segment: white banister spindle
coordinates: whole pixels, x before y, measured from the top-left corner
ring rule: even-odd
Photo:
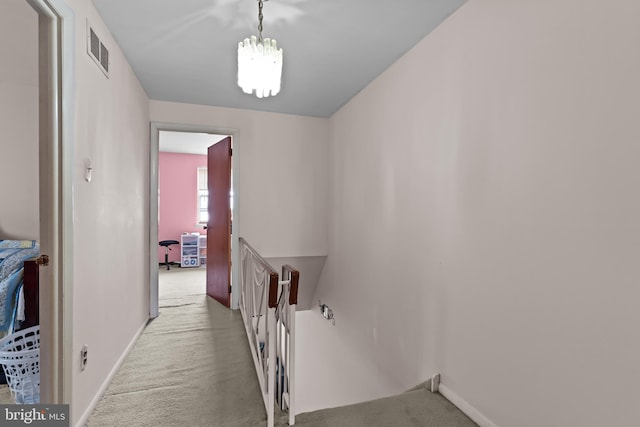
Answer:
[[[276,350],[276,324],[275,309],[269,309],[268,324],[267,332],[268,336],[268,363],[267,361],[268,369],[268,389],[267,418],[268,426],[270,427],[274,426],[275,385],[275,380],[276,356],[275,358]]]
[[[295,317],[296,305],[294,304],[288,306],[288,316],[290,320],[289,329],[288,350],[288,382],[287,380],[288,387],[289,425],[295,425]]]

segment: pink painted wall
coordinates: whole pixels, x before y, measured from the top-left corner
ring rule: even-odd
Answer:
[[[204,230],[194,227],[197,220],[197,167],[207,167],[207,155],[159,152],[159,226],[158,235],[159,241],[172,239],[179,241],[182,232],[199,232],[203,234]],[[169,260],[179,262],[180,258],[179,245],[173,245],[169,255]],[[158,261],[163,263],[165,252],[164,247],[158,246]]]

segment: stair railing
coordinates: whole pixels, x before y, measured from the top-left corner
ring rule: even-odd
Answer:
[[[295,312],[299,275],[298,271],[289,266],[283,266],[283,275],[287,280],[279,281],[277,272],[248,243],[244,238],[240,238],[240,256],[239,281],[240,285],[239,306],[243,319],[267,415],[267,426],[272,427],[274,423],[274,408],[277,400],[281,410],[289,411],[289,425],[295,424],[295,412],[294,407],[295,395]]]

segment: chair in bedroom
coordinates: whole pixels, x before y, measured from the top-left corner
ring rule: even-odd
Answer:
[[[159,242],[159,246],[161,246],[165,248],[165,258],[164,263],[159,263],[159,265],[166,265],[167,270],[170,270],[170,264],[171,264],[168,260],[168,255],[170,250],[172,250],[170,246],[175,244],[179,244],[179,242],[175,240],[164,240]]]

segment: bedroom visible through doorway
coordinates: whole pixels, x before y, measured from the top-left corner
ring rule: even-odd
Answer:
[[[48,264],[42,256],[30,271],[39,301],[38,316],[34,321],[40,327],[38,362],[40,382],[34,393],[39,393],[39,403],[61,403],[70,401],[70,359],[71,340],[66,338],[71,329],[72,259],[73,246],[72,241],[73,229],[69,227],[72,204],[70,193],[71,183],[72,138],[70,132],[73,127],[72,100],[73,89],[69,84],[67,70],[73,68],[73,43],[71,38],[74,28],[71,11],[62,0],[6,0],[0,4],[0,32],[6,42],[0,50],[6,60],[0,66],[0,122],[4,135],[3,150],[7,163],[0,161],[0,177],[11,183],[0,196],[5,202],[0,209],[0,239],[4,240],[3,248],[12,250],[38,244],[40,253],[48,255]],[[4,264],[3,272],[12,271],[12,267],[24,264]],[[14,258],[19,254],[5,252],[3,259]],[[14,321],[10,331],[18,331],[21,326]],[[61,26],[63,19],[70,24]],[[16,315],[5,310],[5,314]]]
[[[207,186],[208,170],[208,148],[227,138],[230,144],[229,134],[206,131],[202,132],[198,129],[178,130],[158,128],[157,135],[157,207],[154,215],[154,200],[151,201],[151,219],[150,246],[154,229],[153,219],[157,220],[157,229],[156,250],[152,250],[151,275],[150,316],[154,317],[154,305],[158,308],[158,297],[163,298],[163,286],[156,288],[158,293],[154,296],[154,281],[156,286],[168,280],[173,283],[183,279],[190,294],[198,287],[200,293],[205,294],[207,286],[206,273],[207,259],[212,252],[207,240],[207,220],[209,220],[209,195],[224,192],[228,201],[228,210],[231,217],[233,209],[233,185],[231,181],[226,188],[213,191]],[[227,245],[231,247],[231,227],[226,237]],[[152,128],[152,165],[153,165],[154,133]],[[226,263],[231,264],[231,254],[229,250]],[[154,175],[152,166],[151,182],[152,188],[154,183]]]

